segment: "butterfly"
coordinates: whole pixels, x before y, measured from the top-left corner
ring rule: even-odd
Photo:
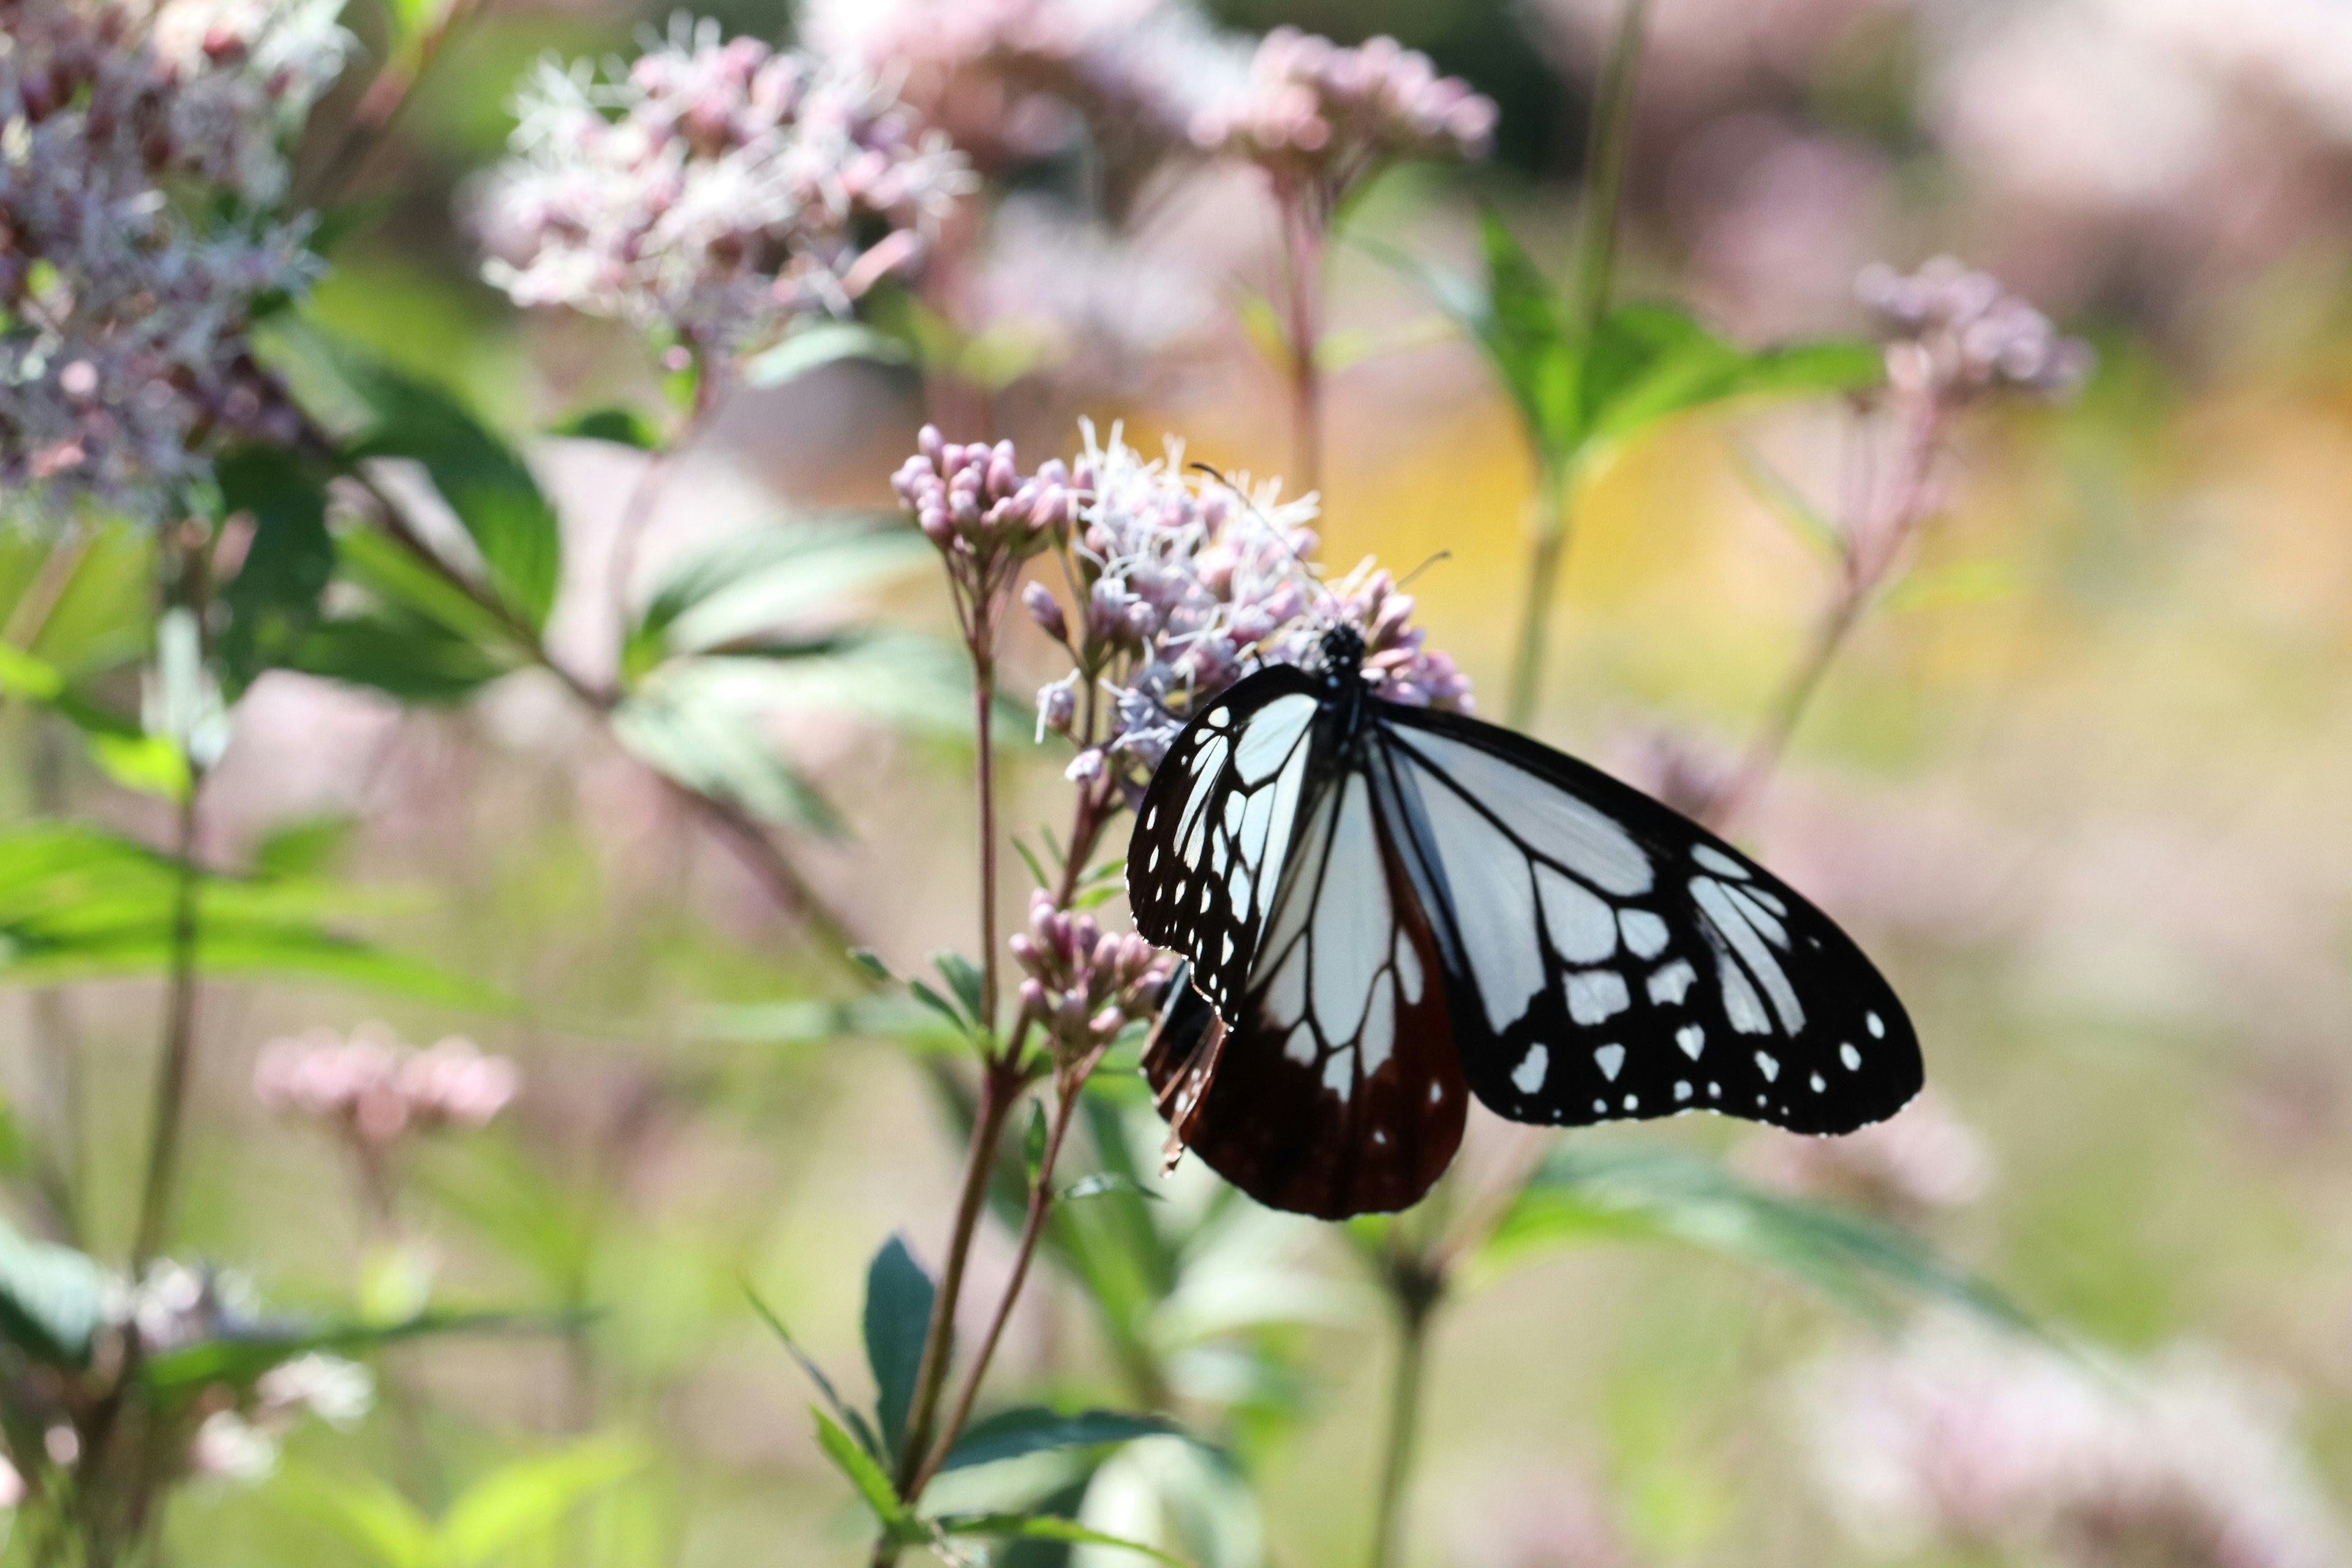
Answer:
[[[1459,1148],[1470,1096],[1514,1121],[1561,1125],[1713,1111],[1824,1135],[1888,1118],[1923,1086],[1916,1036],[1891,987],[1853,942],[1820,911],[1737,849],[1673,810],[1569,755],[1483,721],[1380,700],[1362,679],[1363,637],[1344,624],[1324,633],[1317,667],[1265,666],[1205,704],[1177,735],[1144,794],[1128,855],[1127,886],[1138,931],[1186,958],[1143,1063],[1172,1138],[1263,1204],[1328,1218],[1406,1208],[1431,1188]]]

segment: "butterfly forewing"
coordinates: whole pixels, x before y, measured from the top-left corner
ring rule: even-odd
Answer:
[[[1444,954],[1460,1064],[1475,1093],[1499,1114],[1525,1122],[1580,1123],[1709,1110],[1815,1133],[1842,1132],[1890,1115],[1916,1093],[1923,1078],[1916,1037],[1890,987],[1843,932],[1795,892],[1696,825],[1593,769],[1507,731],[1454,715],[1378,703],[1378,752]]]

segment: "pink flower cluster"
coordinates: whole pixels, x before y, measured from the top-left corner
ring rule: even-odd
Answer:
[[[1471,159],[1486,154],[1496,121],[1496,106],[1458,79],[1439,76],[1427,57],[1381,36],[1351,48],[1285,25],[1265,35],[1253,61],[1248,89],[1229,102],[1202,111],[1192,127],[1195,145],[1257,163],[1282,190],[1321,189],[1333,200],[1381,163],[1394,159]]]
[[[935,426],[926,426],[919,435],[919,452],[907,459],[892,479],[894,489],[928,540],[950,558],[986,563],[1002,557],[1016,560],[1031,556],[1067,532],[1076,504],[1068,471],[1059,460],[1049,460],[1034,475],[1020,474],[1013,442],[948,444]]]
[[[1216,30],[1187,0],[818,0],[804,12],[803,31],[814,47],[901,81],[901,93],[983,167],[992,170],[1066,152],[1083,130],[1094,142],[1113,184],[1130,191],[1149,167],[1187,142],[1196,115],[1242,83],[1246,52]]]
[[[364,1026],[346,1037],[327,1029],[270,1042],[259,1055],[253,1079],[256,1097],[270,1111],[313,1118],[337,1126],[366,1148],[385,1148],[410,1133],[451,1127],[475,1130],[489,1123],[514,1100],[520,1088],[520,1072],[509,1058],[483,1055],[471,1042],[452,1036],[424,1050],[404,1047],[381,1026]]]
[[[2061,397],[2074,391],[2091,372],[2095,356],[2087,344],[2061,335],[2046,316],[1983,271],[1972,270],[1950,257],[1939,257],[1908,276],[1883,264],[1865,268],[1855,284],[1860,300],[1884,319],[1888,378],[1899,393],[1953,400],[2004,389]]]
[[[1075,1060],[1110,1044],[1129,1022],[1149,1017],[1157,1010],[1174,963],[1137,934],[1103,932],[1091,916],[1057,909],[1050,893],[1041,888],[1033,893],[1028,931],[1012,936],[1009,946],[1025,974],[1019,990],[1024,1013],[1048,1032],[1059,1059]]]
[[[1931,1088],[1893,1118],[1839,1138],[1812,1138],[1778,1132],[1760,1133],[1742,1152],[1742,1164],[1764,1184],[1795,1194],[1843,1202],[1902,1221],[1915,1221],[1933,1212],[1960,1208],[1982,1199],[1993,1184],[1994,1160],[1982,1137]]]
[[[730,352],[774,334],[801,313],[843,310],[880,280],[917,268],[933,231],[974,184],[967,160],[865,71],[739,37],[723,43],[716,22],[673,27],[673,34],[613,80],[584,66],[545,62],[520,99],[510,158],[492,182],[478,220],[491,258],[485,274],[521,305],[556,305],[630,321],[703,351]]]
[[[1363,630],[1366,643],[1365,675],[1374,684],[1376,694],[1389,701],[1467,712],[1474,709],[1471,683],[1449,655],[1425,648],[1426,631],[1411,624],[1417,600],[1400,591],[1392,574],[1367,559],[1350,577],[1332,585],[1332,595],[1339,601],[1341,618]],[[1306,648],[1294,648],[1296,658],[1305,658]]]
[[[1817,1469],[1839,1510],[1860,1535],[1890,1551],[1912,1551],[1934,1538],[2087,1568],[2158,1562],[2181,1568],[2336,1568],[2347,1560],[2347,1541],[2289,1437],[2283,1412],[2257,1388],[2208,1356],[2179,1351],[2142,1365],[2104,1362],[1945,1321],[1919,1327],[1898,1347],[1851,1353],[1816,1368],[1801,1388]]]
[[[332,5],[249,0],[156,0],[150,5],[104,5],[87,0],[0,0],[0,488],[63,510],[85,497],[141,515],[157,512],[170,486],[203,476],[208,454],[226,437],[288,438],[294,422],[281,389],[249,356],[246,334],[257,301],[307,287],[318,266],[303,242],[308,225],[278,216],[289,173],[285,146],[313,100],[341,68],[344,44]]]

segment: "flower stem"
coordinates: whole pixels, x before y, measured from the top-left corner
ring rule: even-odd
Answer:
[[[1320,491],[1323,474],[1323,389],[1318,351],[1320,334],[1324,225],[1317,194],[1309,188],[1292,195],[1282,203],[1285,288],[1286,295],[1294,468],[1302,493]]]
[[[1608,307],[1613,288],[1622,205],[1639,66],[1645,40],[1648,0],[1626,0],[1595,95],[1586,150],[1583,215],[1575,260],[1572,326],[1581,344],[1589,344]],[[1530,549],[1527,593],[1507,710],[1507,723],[1522,728],[1532,719],[1539,703],[1550,616],[1570,538],[1571,492],[1582,453],[1574,449],[1541,451],[1536,531]]]
[[[1391,1384],[1388,1419],[1370,1563],[1371,1568],[1395,1568],[1402,1548],[1405,1500],[1418,1436],[1429,1338],[1434,1317],[1445,1293],[1444,1275],[1416,1253],[1401,1250],[1391,1254],[1383,1279],[1398,1320],[1398,1349]]]
[[[1053,1205],[1052,1178],[1087,1073],[1100,1052],[1063,1074],[1040,1163],[1032,1185],[1025,1222],[1018,1245],[1013,1270],[978,1351],[972,1358],[953,1406],[928,1456],[905,1491],[908,1498],[916,1499],[941,1468],[967,1422],[986,1373],[1022,1290]]]
[[[993,606],[985,600],[975,606],[973,649],[973,692],[976,746],[975,773],[979,821],[979,905],[982,970],[980,1024],[985,1037],[992,1040],[997,1023],[999,989],[998,919],[998,861],[995,763],[993,742],[993,705],[996,693]]]
[[[197,945],[199,875],[195,857],[197,805],[201,776],[193,774],[179,803],[175,839],[177,863],[171,937],[169,989],[155,1092],[150,1147],[132,1252],[132,1279],[138,1278],[162,1247],[167,1234],[178,1170],[195,1030],[198,987]]]
[[[1507,705],[1507,723],[1513,728],[1525,728],[1534,717],[1546,658],[1551,609],[1572,528],[1570,496],[1574,481],[1566,466],[1546,463],[1539,483],[1535,535],[1528,572],[1527,592]]]

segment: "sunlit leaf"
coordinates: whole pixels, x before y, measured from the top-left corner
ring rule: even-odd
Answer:
[[[89,1363],[96,1333],[103,1320],[109,1284],[105,1271],[90,1258],[70,1247],[28,1238],[0,1219],[0,1339],[33,1360],[55,1366],[79,1367]]]
[[[840,1422],[856,1434],[859,1445],[878,1462],[887,1462],[888,1452],[862,1415],[846,1404],[820,1365],[801,1347],[778,1315],[746,1281],[744,1290],[754,1310],[821,1394]]]
[[[553,1453],[510,1463],[473,1483],[451,1505],[439,1529],[441,1558],[452,1568],[475,1568],[527,1543],[545,1540],[592,1495],[642,1471],[650,1460],[641,1445],[608,1436],[596,1436]]]
[[[359,1321],[247,1330],[230,1336],[201,1341],[159,1352],[141,1365],[140,1377],[144,1385],[157,1394],[193,1393],[218,1385],[245,1388],[273,1368],[305,1354],[324,1352],[354,1356],[414,1340],[475,1334],[542,1331],[562,1326],[561,1319],[499,1313],[427,1313],[388,1323]]]
[[[812,1407],[811,1412],[816,1422],[820,1448],[845,1475],[887,1532],[898,1540],[920,1540],[925,1528],[908,1512],[889,1479],[877,1460],[825,1414]]]
[[[959,952],[945,949],[933,955],[934,966],[947,983],[955,999],[960,1003],[966,1016],[977,1025],[985,1026],[983,997],[983,977],[979,966]]]
[[[672,669],[632,693],[612,711],[612,732],[635,756],[687,790],[727,802],[761,821],[832,837],[846,832],[838,814],[762,731],[772,725],[757,689],[702,668],[703,661]]]
[[[1536,1253],[1586,1240],[1664,1239],[1774,1269],[1811,1287],[1846,1309],[1875,1321],[1887,1321],[1905,1300],[1930,1300],[1963,1307],[2008,1327],[2025,1328],[2030,1321],[2004,1295],[1940,1257],[1916,1237],[1863,1215],[1763,1191],[1739,1179],[1717,1163],[1666,1150],[1566,1144],[1554,1152],[1516,1200],[1478,1258],[1482,1272],[1491,1275]]]
[[[1166,1201],[1162,1194],[1132,1176],[1112,1173],[1098,1173],[1079,1179],[1064,1189],[1058,1195],[1063,1202],[1073,1202],[1118,1193],[1130,1194],[1144,1199],[1156,1202]]]
[[[927,542],[913,529],[851,518],[789,522],[744,530],[685,553],[664,568],[630,636],[632,673],[642,673],[662,658],[687,653],[754,650],[798,626],[803,635],[810,621],[837,622],[843,599],[922,563],[930,553]]]
[[[877,1392],[877,1412],[887,1455],[901,1457],[908,1416],[935,1302],[935,1286],[899,1237],[894,1236],[877,1251],[869,1267],[863,1324],[866,1351]]]
[[[783,385],[825,365],[854,359],[884,363],[905,363],[913,356],[907,342],[856,321],[825,321],[801,327],[773,347],[751,354],[741,365],[742,375],[748,385],[765,388]]]
[[[348,1545],[383,1568],[440,1568],[440,1542],[435,1524],[384,1479],[366,1473],[349,1479],[331,1477],[299,1464],[288,1466],[271,1483],[269,1499],[333,1531]]]
[[[579,413],[550,427],[550,435],[572,438],[598,441],[647,452],[657,451],[664,444],[659,429],[638,411],[623,406],[606,406]]]

